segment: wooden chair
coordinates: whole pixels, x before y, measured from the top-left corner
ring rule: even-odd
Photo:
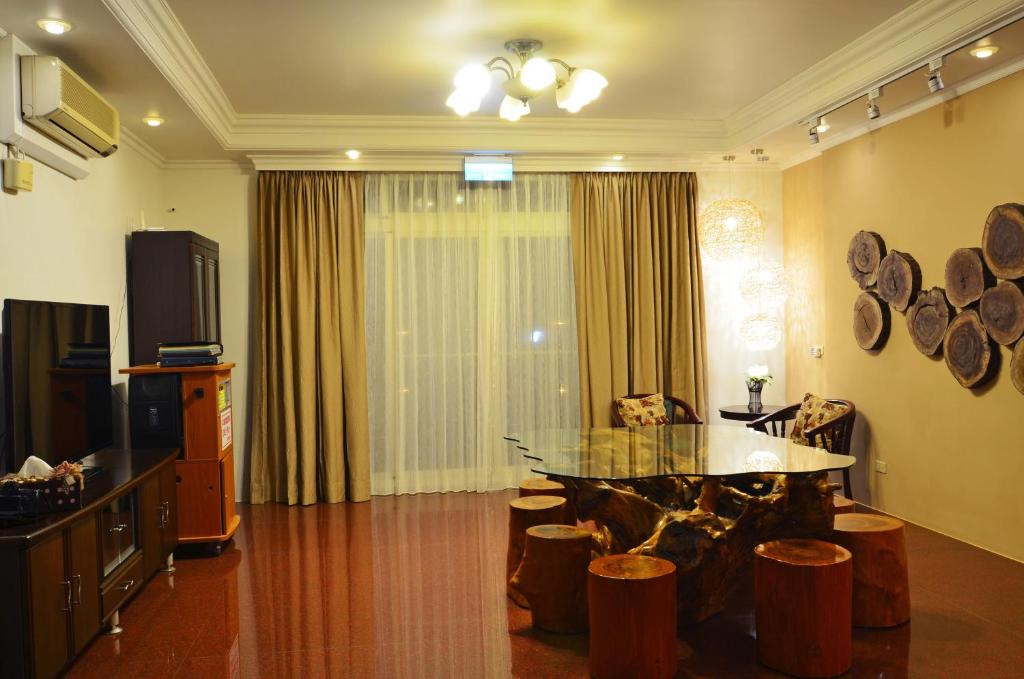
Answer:
[[[670,424],[703,424],[703,420],[698,415],[691,405],[681,399],[668,395],[664,395],[664,403]],[[613,427],[622,427],[626,426],[613,402],[611,406]],[[649,393],[644,394],[634,394],[620,397],[630,399],[640,399],[653,395]]]
[[[825,449],[834,454],[850,455],[851,444],[856,412],[854,403],[840,399],[826,399],[829,403],[845,406],[846,412],[832,420],[803,432],[809,445]],[[745,426],[767,434],[783,438],[787,436],[787,422],[795,419],[802,404],[798,403],[790,405],[750,422]],[[853,500],[849,469],[843,469],[844,494],[848,499]]]

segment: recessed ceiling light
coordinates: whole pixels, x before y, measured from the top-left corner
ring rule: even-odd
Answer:
[[[345,154],[348,158],[352,160],[358,160],[361,156],[361,151],[354,149],[350,149],[345,152]]]
[[[143,118],[143,122],[147,125],[151,127],[158,127],[162,125],[165,119],[157,116],[148,116]]]
[[[612,156],[612,160],[616,161],[620,161],[624,160],[624,155],[620,154],[617,154]]]
[[[72,25],[68,22],[56,19],[41,19],[36,22],[39,28],[53,35],[61,35],[68,32],[72,29]]]
[[[981,45],[970,50],[971,55],[979,59],[986,59],[994,55],[999,49],[999,47],[995,45]]]

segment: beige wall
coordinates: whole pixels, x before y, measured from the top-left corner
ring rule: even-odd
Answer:
[[[110,309],[111,334],[113,345],[112,365],[114,383],[126,381],[115,370],[128,365],[128,321],[125,307],[118,330],[118,316],[123,304],[125,291],[125,237],[139,223],[143,210],[148,220],[158,214],[161,202],[161,171],[131,149],[123,148],[110,158],[90,161],[91,175],[77,182],[34,161],[34,191],[15,194],[0,192],[0,298],[18,298],[108,305]],[[124,437],[125,407],[117,408],[121,423],[114,430]],[[117,388],[122,400],[127,398],[126,385]]]
[[[709,395],[712,413],[708,422],[722,423],[717,408],[727,405],[746,404],[748,399],[745,378],[748,367],[753,364],[767,364],[774,378],[772,384],[764,388],[762,399],[765,404],[782,404],[786,396],[786,352],[784,343],[770,351],[751,351],[738,334],[743,318],[751,312],[739,293],[740,278],[753,263],[722,263],[703,255],[702,260],[706,310],[709,365]],[[749,199],[761,209],[765,221],[766,233],[761,255],[765,263],[781,263],[783,255],[781,173],[777,171],[761,171],[741,170],[730,173],[723,171],[698,171],[699,200],[701,212],[715,200],[728,197]],[[778,311],[784,324],[784,309]]]
[[[807,287],[793,302],[806,303],[808,311],[791,307],[793,323],[787,345],[791,397],[809,385],[826,395],[854,400],[860,413],[854,490],[857,498],[891,513],[1011,557],[1024,561],[1024,496],[1018,484],[1024,473],[1024,441],[1018,419],[1024,409],[1024,395],[1014,389],[1007,375],[1008,351],[1002,348],[1004,366],[994,384],[980,391],[965,390],[954,381],[943,361],[924,357],[912,346],[902,313],[894,312],[891,337],[881,352],[862,352],[853,341],[851,312],[858,289],[848,274],[845,258],[849,239],[859,229],[875,230],[883,236],[888,247],[910,252],[922,266],[924,286],[942,285],[945,260],[954,248],[980,245],[984,220],[991,207],[1004,202],[1024,202],[1024,125],[1024,73],[1020,73],[823,152],[821,157],[784,172],[785,223],[788,265],[801,273]],[[819,337],[825,351],[820,366],[805,358],[805,345]],[[888,474],[873,472],[876,459],[887,462]]]
[[[163,172],[163,223],[169,229],[195,231],[218,242],[220,251],[222,341],[225,348],[224,360],[238,363],[233,375],[233,418],[235,430],[234,459],[237,497],[241,500],[248,500],[249,426],[248,418],[249,328],[250,253],[254,242],[252,210],[255,203],[255,175],[230,169],[172,170]]]

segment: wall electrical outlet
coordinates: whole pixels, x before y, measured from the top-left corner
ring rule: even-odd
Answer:
[[[809,356],[812,358],[821,358],[823,354],[823,346],[809,346]]]
[[[887,472],[887,463],[883,461],[876,460],[875,465],[876,472],[884,474],[888,473]]]

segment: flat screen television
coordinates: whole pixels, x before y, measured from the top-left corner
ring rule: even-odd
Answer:
[[[0,412],[0,466],[5,473],[17,470],[29,455],[36,455],[52,465],[68,460],[77,460],[113,443],[109,310],[108,306],[5,299],[2,314],[2,408]]]

